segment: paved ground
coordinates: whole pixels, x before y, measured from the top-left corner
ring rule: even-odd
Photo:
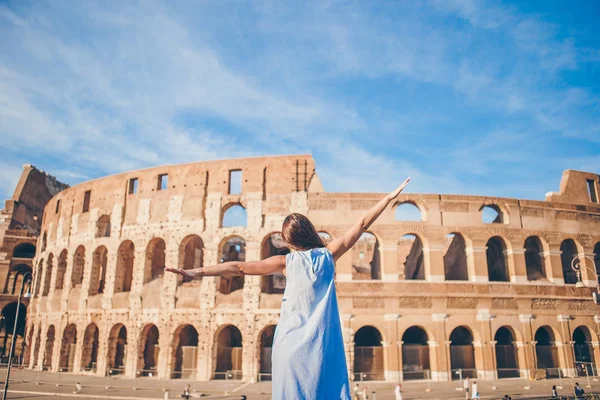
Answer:
[[[179,399],[186,384],[190,384],[193,398],[212,399],[239,399],[243,393],[250,400],[264,400],[271,399],[271,384],[267,382],[248,384],[237,381],[223,381],[197,382],[182,380],[161,380],[154,378],[127,379],[94,377],[23,370],[12,370],[8,399],[48,399],[57,395],[66,398],[95,399],[164,399],[167,391],[170,399]],[[504,394],[509,394],[514,399],[548,399],[552,385],[563,386],[560,395],[572,395],[572,388],[576,380],[584,387],[588,384],[587,379],[572,379],[535,381],[531,382],[519,379],[510,379],[493,382],[478,381],[481,399],[501,399]],[[403,396],[405,400],[429,399],[460,400],[465,398],[463,391],[456,390],[459,386],[459,382],[404,382],[403,387]],[[369,392],[376,390],[376,400],[393,400],[394,384],[366,382]],[[600,393],[600,380],[590,380],[591,388],[585,388],[587,392]],[[76,381],[82,384],[81,394],[74,394]],[[6,370],[1,369],[0,378],[3,384]]]

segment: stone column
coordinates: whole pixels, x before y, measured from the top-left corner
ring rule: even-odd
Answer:
[[[109,341],[110,327],[104,328],[101,324],[98,328],[98,348],[96,365],[97,365],[96,371],[95,375],[100,376],[105,376],[107,371],[108,342]]]
[[[491,321],[494,317],[490,313],[488,309],[479,309],[476,318],[479,322],[481,326],[480,355],[481,364],[477,364],[476,367],[478,371],[478,378],[485,380],[492,380],[496,379],[496,370],[495,349],[493,349],[494,343],[491,328]],[[476,362],[477,358],[477,351],[476,354]]]
[[[76,328],[77,333],[76,339],[75,354],[73,366],[73,370],[72,372],[76,374],[80,373],[81,369],[82,360],[83,352],[84,347],[88,346],[85,335],[86,327],[82,325],[77,325]],[[91,339],[88,338],[89,345],[91,346]],[[87,298],[87,288],[85,292]],[[84,282],[85,285],[85,279]]]
[[[105,277],[102,300],[102,306],[103,310],[108,310],[112,309],[112,300],[114,295],[116,272],[116,266],[118,258],[118,249],[115,251],[109,252],[107,256],[107,261]]]
[[[214,336],[210,329],[210,321],[208,320],[209,316],[206,314],[206,319],[202,321],[202,325],[200,329],[198,329],[198,337],[199,341],[198,346],[197,379],[197,380],[206,381],[211,380],[212,374],[212,367],[213,353],[212,349],[213,345],[213,338]]]
[[[443,242],[433,243],[430,239],[429,245],[423,248],[424,255],[425,275],[427,281],[434,282],[445,282],[444,259],[444,251],[446,247]]]
[[[471,245],[467,244],[466,250],[467,256],[467,263],[470,281],[475,282],[489,282],[489,277],[487,265],[486,250],[487,248],[484,242],[474,241]]]
[[[388,341],[382,341],[382,345],[384,348],[384,359],[387,360],[387,368],[385,372],[385,378],[387,382],[400,382],[403,378],[402,373],[403,369],[402,350],[402,344],[401,337],[399,337],[398,327],[397,326],[400,315],[398,314],[384,314],[384,321],[388,328],[387,331]]]
[[[83,272],[83,281],[81,287],[80,297],[79,302],[79,311],[84,312],[87,307],[88,295],[91,284],[91,278],[94,259],[94,250],[90,250],[86,248],[85,261]]]
[[[74,261],[74,252],[72,253],[70,252],[67,258],[67,262],[61,298],[61,311],[65,313],[68,308],[69,293],[71,292],[72,286],[72,276],[74,264],[73,259]]]
[[[533,315],[529,314],[520,314],[519,319],[522,324],[523,330],[523,335],[524,339],[522,343],[523,347],[522,357],[526,363],[521,364],[521,357],[519,360],[522,376],[524,371],[525,373],[525,377],[530,378],[534,376],[534,372],[537,367],[537,358],[535,346],[536,342],[534,340],[532,329],[532,325]],[[526,371],[522,370],[526,368]]]
[[[137,373],[137,367],[139,348],[140,333],[138,329],[130,332],[130,327],[138,327],[133,324],[127,327],[128,331],[127,338],[127,343],[125,359],[125,378],[135,378]]]
[[[141,308],[141,297],[143,288],[146,257],[146,249],[135,245],[133,269],[133,275],[132,284],[130,292],[130,307],[132,315],[138,315]]]
[[[161,310],[173,310],[175,307],[175,295],[176,293],[178,276],[171,273],[164,273],[162,280]],[[179,249],[178,243],[175,243],[168,241],[165,250],[165,264],[168,266],[173,266],[178,267]]]
[[[576,377],[576,371],[574,363],[574,353],[573,342],[570,330],[569,321],[574,318],[569,315],[558,315],[557,320],[561,325],[560,329],[561,329],[562,342],[557,342],[556,344],[559,349],[559,355],[560,365],[565,376]]]
[[[168,365],[171,354],[170,347],[172,340],[172,333],[169,324],[157,324],[157,328],[159,329],[159,338],[158,342],[159,352],[157,363],[157,373],[158,377],[162,379],[166,379],[170,378]]]
[[[445,326],[448,315],[446,314],[432,314],[432,321],[436,322],[435,340],[431,341],[430,347],[434,345],[436,350],[435,359],[433,356],[431,359],[432,380],[437,381],[451,381],[450,347],[451,341],[447,340],[446,333],[446,326]]]
[[[390,243],[384,245],[380,243],[380,252],[382,261],[381,265],[384,266],[382,271],[381,277],[383,281],[398,281],[400,274],[404,275],[404,271],[400,271],[401,267],[398,262],[398,247],[397,243]],[[352,272],[350,269],[350,274]]]
[[[510,278],[510,282],[520,284],[524,284],[528,282],[527,275],[525,257],[525,248],[515,248],[511,242],[512,249],[506,251],[506,253],[508,264],[507,266],[508,268]]]
[[[560,244],[550,244],[549,246],[550,250],[544,252],[545,265],[547,274],[549,280],[557,285],[565,285],[564,278],[562,268],[561,253],[560,248]]]

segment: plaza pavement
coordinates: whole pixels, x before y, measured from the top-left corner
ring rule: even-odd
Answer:
[[[117,400],[164,399],[166,391],[170,399],[180,399],[185,386],[190,383],[192,398],[200,399],[240,399],[240,395],[246,395],[249,400],[266,400],[271,398],[271,382],[264,382],[251,384],[238,381],[220,381],[198,382],[186,380],[163,380],[152,378],[127,379],[50,373],[18,369],[12,369],[8,399],[47,399],[59,396],[68,399],[112,399]],[[552,385],[563,386],[558,393],[563,396],[572,395],[573,384],[577,381],[590,393],[600,393],[600,381],[590,379],[591,388],[586,388],[588,383],[586,377],[574,379],[530,381],[519,379],[509,379],[490,382],[479,381],[480,399],[501,399],[504,394],[509,394],[514,399],[548,399]],[[460,400],[465,398],[464,392],[457,390],[460,382],[404,382],[403,387],[403,400],[431,399]],[[366,382],[359,387],[367,386],[370,395],[369,400],[395,400],[393,392],[395,384]],[[76,381],[82,385],[82,393],[74,394]],[[6,369],[0,369],[0,378],[3,385]],[[370,393],[376,390],[376,399]]]

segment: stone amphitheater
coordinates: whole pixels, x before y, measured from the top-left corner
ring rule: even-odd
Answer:
[[[33,297],[27,311],[25,364],[31,368],[102,376],[120,374],[141,379],[166,378],[269,380],[271,347],[285,283],[285,276],[213,278],[190,282],[163,272],[164,265],[192,268],[228,260],[256,260],[287,252],[279,233],[284,217],[294,211],[308,215],[326,241],[341,234],[383,196],[377,193],[325,193],[310,154],[225,160],[149,168],[96,179],[60,191],[46,203],[33,264]],[[402,194],[350,252],[337,262],[337,288],[350,376],[355,380],[448,380],[468,376],[482,379],[565,376],[595,374],[600,358],[600,309],[591,298],[597,283],[595,265],[600,266],[600,210],[597,174],[567,170],[561,178],[559,191],[546,194],[546,201],[445,194]]]

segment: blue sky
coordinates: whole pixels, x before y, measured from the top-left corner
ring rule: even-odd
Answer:
[[[476,194],[537,199],[557,189],[562,171],[570,168],[600,173],[600,1],[537,1],[506,3],[478,1],[297,2],[271,1],[245,2],[188,1],[157,2],[63,1],[0,1],[0,196],[9,198],[24,163],[31,163],[70,184],[113,173],[156,165],[259,155],[312,153],[326,191],[391,191],[408,175],[412,175],[411,192]]]

